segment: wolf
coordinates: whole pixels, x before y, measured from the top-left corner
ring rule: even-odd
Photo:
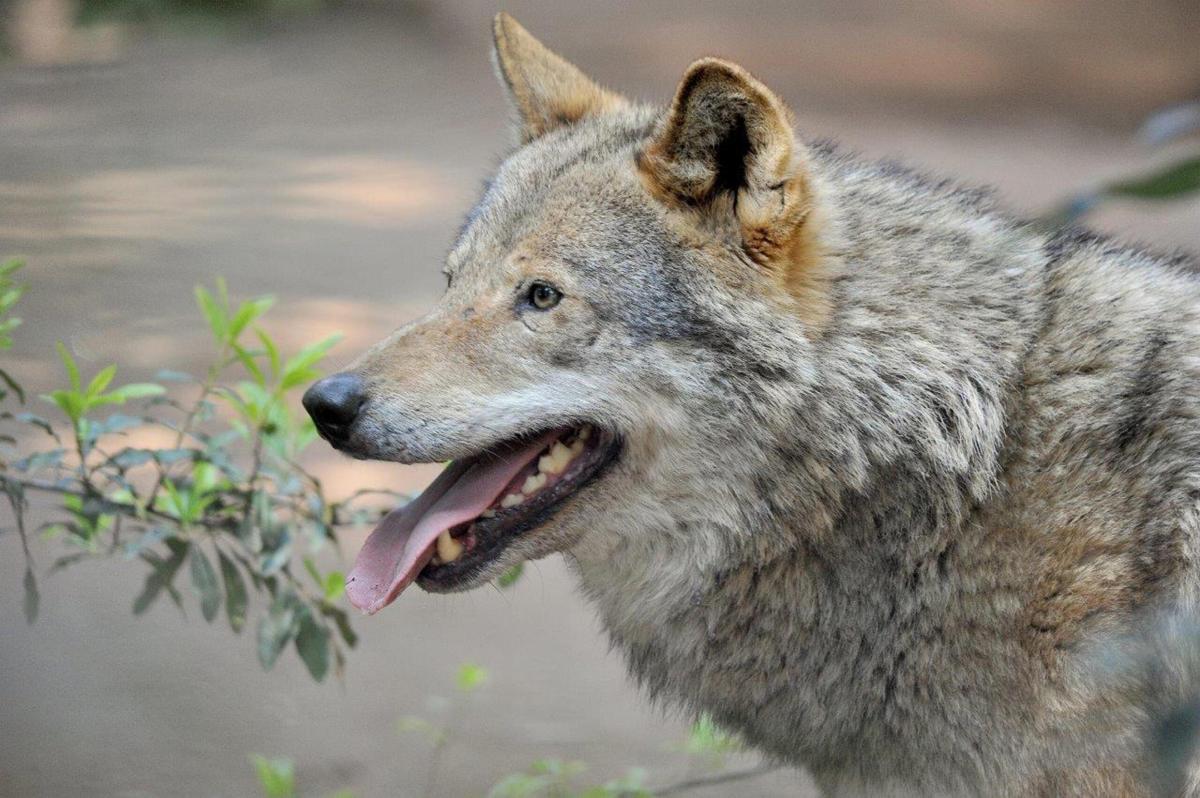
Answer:
[[[1194,793],[1191,747],[1169,731],[1190,725],[1200,696],[1192,623],[1200,593],[1200,288],[1193,260],[1152,254],[1079,230],[1050,233],[1006,213],[987,195],[801,137],[785,103],[743,67],[710,57],[691,64],[667,108],[639,104],[598,85],[503,14],[495,19],[495,64],[513,111],[517,141],[469,215],[445,263],[446,291],[436,308],[309,389],[303,400],[324,439],[352,457],[450,465],[420,497],[386,516],[364,545],[346,586],[352,604],[373,614],[413,583],[435,593],[473,589],[523,561],[562,553],[636,681],[660,704],[709,714],[775,760],[807,768],[826,795],[1131,796]]]

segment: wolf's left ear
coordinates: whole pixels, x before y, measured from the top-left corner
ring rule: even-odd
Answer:
[[[692,64],[684,75],[668,113],[639,157],[639,167],[650,189],[663,199],[713,215],[719,223],[735,221],[747,252],[763,266],[792,254],[805,239],[804,228],[814,202],[805,148],[794,136],[790,114],[784,104],[763,84],[738,65],[708,57]]]
[[[619,95],[601,87],[587,77],[576,67],[551,51],[507,14],[501,12],[494,18],[494,53],[497,69],[516,113],[521,143],[526,143],[552,130],[572,124],[587,116],[597,115],[624,105],[626,101]]]

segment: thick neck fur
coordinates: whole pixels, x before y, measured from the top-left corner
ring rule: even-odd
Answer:
[[[973,729],[969,703],[1021,685],[990,683],[986,670],[961,671],[974,642],[964,603],[991,602],[994,624],[1006,623],[1009,584],[1002,573],[953,583],[944,576],[973,558],[973,514],[998,488],[1025,355],[1040,324],[1043,260],[1036,236],[992,213],[981,198],[932,184],[887,165],[860,164],[819,148],[814,158],[837,229],[829,289],[832,312],[819,338],[772,319],[717,319],[737,327],[745,350],[763,353],[769,367],[724,376],[718,400],[661,421],[661,439],[675,445],[670,462],[655,462],[648,480],[678,489],[658,492],[615,514],[605,526],[617,531],[606,545],[584,543],[571,554],[586,594],[595,601],[608,632],[641,685],[663,702],[706,711],[780,758],[806,765],[830,784],[889,781],[949,790],[988,776],[989,765],[972,740],[996,730]],[[921,718],[926,739],[914,739],[911,715],[937,705],[941,715]]]

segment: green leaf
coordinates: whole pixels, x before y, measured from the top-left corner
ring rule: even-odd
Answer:
[[[295,639],[295,645],[298,653],[313,679],[319,682],[323,680],[328,670],[329,664],[329,632],[314,620],[310,613],[305,613],[300,623]]]
[[[116,373],[116,365],[109,365],[94,376],[87,387],[85,394],[88,399],[94,398],[100,395],[103,391],[110,384]]]
[[[343,609],[327,605],[321,608],[321,612],[327,617],[332,619],[337,627],[341,637],[348,647],[353,648],[357,645],[358,638],[351,625],[348,615]]]
[[[142,418],[118,413],[114,413],[102,421],[93,424],[91,431],[95,436],[120,432],[142,426],[146,423]]]
[[[275,301],[274,297],[265,296],[242,303],[229,324],[228,336],[231,341],[236,340],[242,331],[251,323],[272,307]]]
[[[268,670],[272,668],[282,650],[296,633],[297,622],[295,600],[291,595],[284,593],[277,597],[267,615],[260,621],[258,629],[258,657],[263,668]]]
[[[259,564],[259,571],[265,576],[273,575],[289,562],[291,557],[293,542],[289,532],[283,530],[274,548],[268,552],[265,552]]]
[[[163,386],[153,383],[130,383],[114,390],[103,397],[106,402],[120,404],[131,399],[142,398],[161,395],[167,392]]]
[[[311,556],[306,556],[302,558],[303,566],[313,581],[319,585],[322,583],[322,578],[316,566],[315,562]]]
[[[48,395],[41,395],[42,399],[57,406],[68,418],[73,424],[77,424],[82,417],[85,406],[82,395],[76,391],[60,390],[51,391]]]
[[[154,459],[153,450],[130,448],[124,448],[111,457],[110,461],[119,468],[124,469],[132,468],[149,462]]]
[[[200,599],[201,613],[206,622],[212,623],[219,610],[221,601],[221,592],[215,571],[210,561],[199,546],[192,546],[190,559],[192,583]]]
[[[337,601],[345,592],[345,577],[343,573],[339,571],[331,571],[325,575],[323,582],[323,587],[324,599],[329,602]]]
[[[77,392],[81,390],[81,379],[77,364],[64,344],[59,340],[56,345],[60,358],[66,369],[70,382],[71,388]]]
[[[461,664],[456,673],[456,686],[459,691],[466,693],[472,692],[483,686],[489,678],[489,672],[482,666],[470,662]]]
[[[744,746],[739,736],[727,732],[718,726],[707,713],[702,713],[691,727],[682,749],[689,754],[707,756],[719,762],[726,755],[743,750]]]
[[[151,450],[155,461],[162,465],[169,465],[177,462],[196,459],[201,453],[196,450],[187,448],[181,448],[179,449],[157,449]]]
[[[1109,195],[1142,199],[1164,199],[1176,197],[1200,191],[1200,155],[1179,162],[1146,176],[1117,182],[1108,185],[1105,190]]]
[[[52,450],[37,452],[17,461],[12,464],[13,470],[23,472],[34,472],[60,466],[66,451],[60,447]]]
[[[154,379],[163,382],[173,382],[182,383],[195,382],[195,378],[190,374],[176,370],[166,369],[161,369],[154,374]]]
[[[227,341],[228,320],[224,310],[204,287],[196,285],[195,292],[197,303],[207,321],[213,336],[218,344],[223,344]]]
[[[25,263],[23,259],[17,258],[10,258],[0,262],[0,278],[8,278],[18,270],[24,267]]]
[[[501,588],[507,588],[515,584],[522,577],[524,564],[518,563],[500,575],[497,579],[497,585]]]
[[[424,718],[414,715],[404,715],[397,720],[397,732],[401,734],[418,733],[425,737],[436,746],[446,741],[446,732]]]
[[[24,404],[26,399],[24,391],[21,385],[15,381],[16,380],[4,370],[0,368],[0,381],[4,382],[13,393],[17,395],[19,403]]]
[[[546,791],[554,784],[554,778],[544,775],[533,775],[518,773],[508,775],[495,784],[487,794],[488,798],[533,798],[546,795]]]
[[[233,343],[234,354],[246,370],[252,377],[257,384],[262,385],[266,384],[265,376],[253,357],[249,352],[239,345]]]
[[[164,526],[157,526],[147,531],[135,539],[125,544],[125,554],[127,558],[131,559],[142,554],[147,549],[154,545],[159,543],[168,538],[174,537],[174,531]]]
[[[143,555],[144,559],[151,563],[153,570],[147,577],[142,591],[135,600],[133,607],[134,614],[139,615],[145,612],[164,589],[171,590],[171,582],[185,559],[189,547],[187,543],[179,541],[168,541],[168,545],[171,549],[171,554],[167,560],[158,560],[149,555]]]
[[[282,370],[281,389],[286,390],[308,381],[314,377],[312,369],[343,336],[335,334],[305,347],[292,357],[287,360]]]
[[[0,313],[6,312],[13,307],[25,292],[24,286],[15,286],[7,289],[0,293]]]
[[[263,345],[264,349],[267,353],[271,372],[273,378],[278,378],[281,367],[281,357],[278,348],[274,342],[263,329],[255,326],[255,333]]]
[[[292,798],[295,794],[295,773],[294,764],[291,760],[282,758],[270,759],[257,754],[253,754],[251,760],[255,767],[259,784],[265,798]]]
[[[39,611],[40,601],[40,597],[36,580],[32,569],[27,566],[25,570],[24,579],[24,606],[23,606],[25,618],[28,624],[32,624],[36,621]]]
[[[248,599],[244,579],[234,563],[222,553],[218,552],[219,565],[225,590],[225,602],[229,623],[234,632],[240,633],[246,621]]]

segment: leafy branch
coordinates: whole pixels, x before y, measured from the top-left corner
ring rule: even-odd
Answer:
[[[64,416],[65,426],[11,405],[24,405],[28,397],[10,373],[0,371],[0,486],[11,505],[27,562],[24,583],[26,618],[32,623],[38,614],[38,581],[29,542],[30,531],[65,548],[49,569],[51,573],[83,561],[114,556],[143,561],[149,569],[132,611],[142,614],[165,594],[182,610],[185,602],[175,580],[185,566],[203,618],[212,623],[223,606],[229,626],[239,634],[247,622],[252,594],[264,603],[257,625],[257,654],[263,667],[270,668],[290,643],[314,679],[322,680],[331,669],[339,673],[356,638],[343,604],[344,580],[340,570],[321,571],[316,559],[324,550],[337,550],[337,528],[367,520],[374,514],[359,506],[366,490],[340,502],[329,500],[318,479],[296,463],[299,455],[317,436],[310,419],[292,410],[288,401],[297,388],[320,376],[319,363],[339,337],[325,338],[286,358],[259,321],[274,302],[267,296],[232,305],[224,281],[218,279],[215,293],[199,286],[195,296],[216,344],[216,356],[201,380],[175,371],[161,371],[155,381],[114,386],[118,369],[110,364],[87,379],[66,345],[56,346],[68,383],[39,397]],[[13,259],[0,266],[0,349],[8,349],[20,320],[9,315],[26,288],[14,281],[22,263]],[[57,500],[55,519],[30,530],[29,494],[42,494]],[[174,443],[165,449],[126,445],[131,432],[167,429]],[[195,398],[185,404],[172,398],[163,382],[189,386]],[[48,441],[28,455],[16,452],[19,437]],[[138,405],[136,413],[113,412],[101,419],[99,411]]]
[[[1040,222],[1049,229],[1056,229],[1076,222],[1103,203],[1111,200],[1162,201],[1182,199],[1200,192],[1200,148],[1193,144],[1190,148],[1185,145],[1182,153],[1166,164],[1139,174],[1113,180],[1075,193],[1045,215]],[[1200,102],[1185,103],[1162,110],[1148,118],[1142,127],[1141,139],[1149,145],[1156,147],[1194,137],[1200,132]]]

